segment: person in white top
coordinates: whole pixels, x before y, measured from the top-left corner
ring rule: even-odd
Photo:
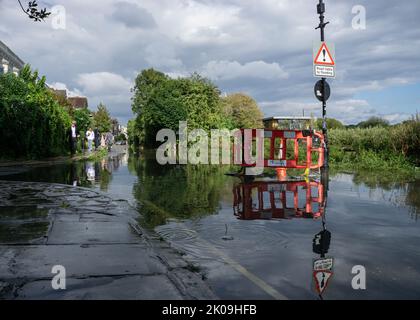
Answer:
[[[77,128],[76,123],[77,122],[73,121],[70,129],[69,132],[70,148],[72,157],[76,152],[77,146],[77,139],[79,136],[79,132]]]
[[[91,128],[90,127],[86,133],[86,137],[88,141],[88,149],[90,153],[92,150],[92,145],[95,138],[95,135]]]

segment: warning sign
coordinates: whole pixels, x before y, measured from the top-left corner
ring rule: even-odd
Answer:
[[[322,42],[314,61],[314,64],[332,66],[336,65],[335,64],[334,59],[326,43],[324,42]]]
[[[313,49],[314,57],[314,62],[313,60],[314,68],[314,77],[331,78],[335,78],[335,53],[333,44],[329,44],[325,42],[321,42],[314,46],[314,51]]]
[[[313,275],[314,275],[315,282],[315,286],[318,293],[318,294],[322,295],[323,291],[324,292],[328,285],[328,283],[333,274],[332,271],[326,270],[323,270],[319,271],[314,271]]]

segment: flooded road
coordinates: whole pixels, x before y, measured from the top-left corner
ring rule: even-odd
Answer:
[[[353,174],[331,173],[328,185],[316,180],[310,181],[279,182],[272,179],[258,179],[252,183],[244,183],[238,178],[224,175],[230,168],[207,166],[159,166],[152,155],[147,157],[121,155],[98,162],[81,162],[31,168],[13,168],[13,174],[0,173],[0,180],[51,182],[88,187],[106,192],[115,197],[127,200],[141,212],[139,219],[142,226],[154,230],[174,247],[185,253],[185,257],[212,287],[217,296],[223,299],[320,299],[314,288],[313,261],[322,255],[316,249],[314,238],[323,230],[328,230],[331,236],[326,246],[324,256],[334,258],[333,274],[323,294],[323,299],[420,299],[420,223],[418,219],[420,211],[420,181],[407,182],[387,180],[378,182],[377,177],[364,173]],[[363,266],[366,270],[366,290],[353,290],[352,284],[354,266]],[[11,233],[7,230],[1,237]]]

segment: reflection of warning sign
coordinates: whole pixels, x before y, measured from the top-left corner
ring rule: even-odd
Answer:
[[[314,58],[313,62],[314,66],[314,77],[331,78],[335,78],[335,68],[336,64],[335,61],[335,53],[333,44],[329,44],[325,42],[320,42],[315,45],[313,50]]]
[[[313,275],[314,275],[315,282],[315,286],[317,291],[321,296],[328,284],[329,280],[332,276],[333,275],[332,271],[326,270],[321,270],[319,271],[314,271]]]
[[[319,259],[314,261],[313,268],[314,271],[318,271],[327,270],[331,271],[333,268],[333,258],[325,258],[323,259]]]

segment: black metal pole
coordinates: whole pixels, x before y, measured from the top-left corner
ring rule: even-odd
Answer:
[[[323,95],[322,108],[322,112],[323,122],[322,129],[325,139],[325,156],[324,167],[326,168],[328,167],[329,159],[328,135],[327,125],[326,108],[327,106],[325,97],[326,97],[325,89],[326,85],[326,78],[322,78]],[[320,29],[321,42],[325,42],[325,26],[330,22],[325,22],[325,15],[324,17],[325,9],[325,4],[323,0],[319,0],[319,4],[317,6],[317,13],[319,14],[320,24],[316,29]]]

